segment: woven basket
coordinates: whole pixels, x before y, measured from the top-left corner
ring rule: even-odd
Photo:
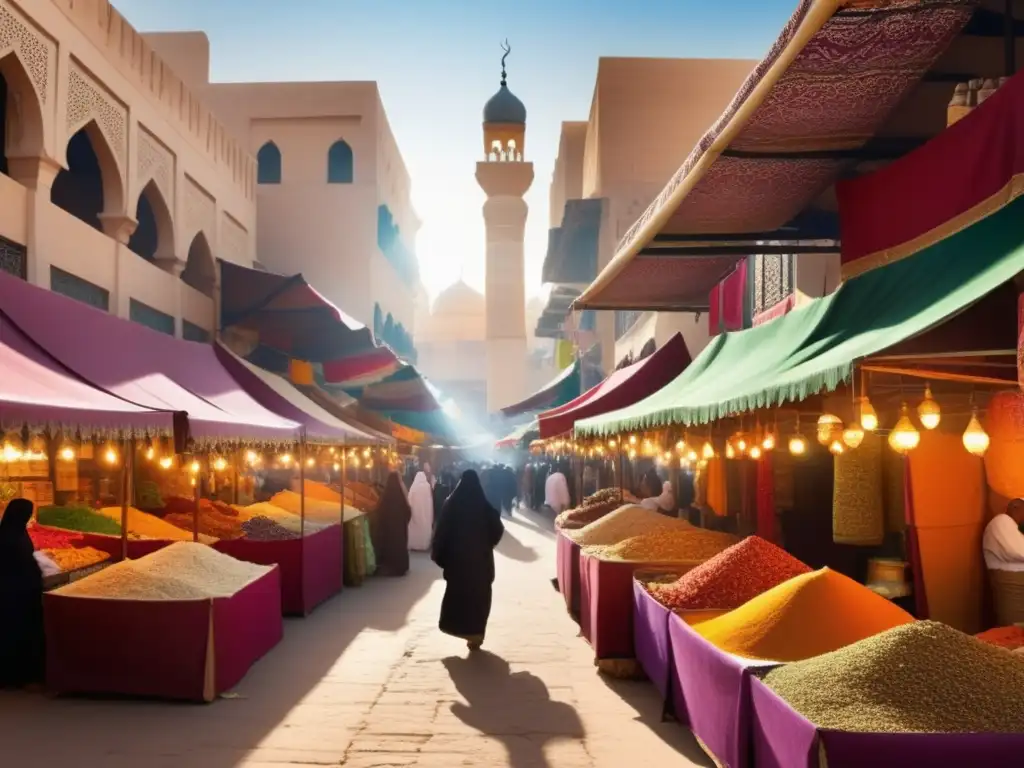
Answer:
[[[882,466],[885,521],[885,528],[887,532],[902,533],[906,527],[905,478],[906,460],[894,451],[883,451]]]
[[[883,543],[885,532],[884,496],[882,477],[882,440],[877,434],[868,433],[859,447],[836,456],[834,464],[833,515],[833,540],[840,544],[874,546]]]
[[[1024,571],[993,570],[988,570],[993,596],[993,602],[998,626],[1007,626],[1024,621]]]

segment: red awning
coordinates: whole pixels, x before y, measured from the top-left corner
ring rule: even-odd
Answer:
[[[596,416],[629,406],[649,396],[677,377],[690,363],[692,359],[682,335],[677,333],[664,345],[647,358],[615,372],[599,384],[565,405],[539,414],[540,438],[547,439],[572,431],[575,420]]]
[[[835,248],[835,235],[819,225],[797,224],[798,216],[837,180],[852,158],[865,149],[893,111],[911,92],[968,21],[976,6],[969,0],[850,3],[845,0],[802,0],[765,59],[756,67],[724,113],[697,144],[677,172],[619,243],[616,255],[575,304],[577,309],[707,310],[709,291],[746,255],[771,252],[764,247],[820,254]]]
[[[1024,74],[1018,73],[967,115],[923,146],[878,171],[836,185],[841,220],[843,278],[848,278],[913,254],[985,218],[1024,193]]]

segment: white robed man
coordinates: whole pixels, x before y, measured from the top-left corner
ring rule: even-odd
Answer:
[[[408,533],[408,545],[410,550],[417,551],[429,551],[433,527],[434,510],[433,505],[433,492],[425,472],[421,471],[416,474],[408,493],[411,514]]]

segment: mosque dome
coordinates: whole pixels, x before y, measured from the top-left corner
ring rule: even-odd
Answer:
[[[483,122],[488,123],[525,125],[527,115],[525,106],[509,89],[503,77],[499,91],[487,101],[483,111]]]
[[[463,281],[459,280],[441,292],[434,301],[424,333],[425,340],[436,342],[484,339],[486,320],[486,300],[483,294],[471,287]]]

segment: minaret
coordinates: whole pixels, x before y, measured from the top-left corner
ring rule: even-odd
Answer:
[[[487,409],[491,414],[526,397],[527,352],[525,315],[524,235],[528,209],[523,197],[534,179],[533,163],[524,161],[526,117],[525,105],[508,90],[505,62],[510,50],[506,40],[502,62],[500,89],[486,104],[483,111],[484,160],[477,163],[476,178],[487,197],[483,210],[486,228],[486,277]]]

